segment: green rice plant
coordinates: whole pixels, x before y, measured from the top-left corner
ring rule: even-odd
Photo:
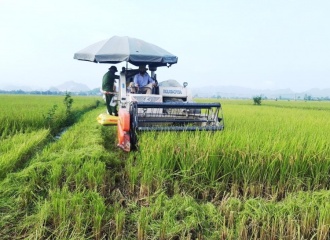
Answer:
[[[120,205],[116,203],[114,205],[115,212],[114,210],[115,218],[115,235],[116,239],[121,239],[124,233],[123,231],[124,231],[125,220],[126,216],[125,211],[122,207],[118,206]]]
[[[280,101],[268,100],[263,100],[263,103],[269,106],[284,108],[296,108],[310,110],[330,110],[330,105],[329,101],[284,101],[285,100]]]
[[[140,153],[137,157],[136,166],[141,174],[141,189],[148,195],[160,186],[168,186],[173,189],[173,179],[180,178],[181,186],[193,186],[190,190],[198,196],[207,185],[210,190],[220,186],[237,186],[240,194],[247,197],[251,196],[268,195],[274,192],[278,197],[282,197],[288,192],[310,189],[320,189],[326,186],[330,164],[329,160],[330,146],[327,142],[327,136],[326,132],[330,131],[329,112],[317,110],[311,110],[292,108],[290,112],[277,108],[264,107],[256,108],[252,106],[232,105],[233,110],[228,110],[229,119],[225,132],[209,133],[149,133],[140,135]],[[318,118],[313,118],[316,113]]]
[[[214,233],[218,230],[223,230],[222,218],[214,206],[210,204],[198,204],[193,198],[186,196],[175,195],[171,198],[168,198],[163,192],[151,200],[149,208],[141,207],[139,212],[132,217],[138,218],[138,238],[143,239],[151,238],[160,239],[171,239],[175,238],[180,239],[186,239],[205,238],[210,239],[209,237],[213,235],[212,239],[219,239],[219,235]],[[228,230],[228,235],[232,235],[232,230]]]
[[[106,207],[104,203],[104,199],[97,193],[93,192],[93,197],[91,203],[91,204],[93,207],[93,214],[92,212],[93,219],[92,217],[93,225],[93,234],[95,237],[95,239],[100,239],[102,236],[102,227],[104,223],[104,219],[106,210]]]
[[[58,106],[57,105],[53,105],[51,109],[49,109],[46,115],[43,115],[43,117],[45,120],[45,122],[46,126],[51,127],[54,123],[55,117],[54,117],[56,110]]]
[[[330,221],[330,217],[328,213],[329,213],[330,209],[330,204],[327,202],[322,202],[319,211],[319,219],[317,229],[317,239],[327,239],[330,235],[330,224],[329,226]]]
[[[43,223],[32,227],[39,229],[38,232],[35,231],[31,232],[30,238],[43,237],[47,234],[46,229],[51,230],[56,238],[68,239],[69,238],[89,238],[100,239],[100,226],[104,216],[105,208],[103,201],[96,193],[88,191],[84,192],[73,192],[69,191],[68,187],[64,186],[61,190],[57,190],[50,192],[50,197],[49,201],[45,202],[42,207],[43,210],[38,212],[37,216],[28,217],[31,218],[39,218],[39,223]],[[92,223],[93,229],[91,233],[87,233]],[[46,215],[40,213],[47,211]],[[43,233],[43,235],[39,234],[38,233]]]
[[[139,135],[139,151],[127,154],[116,149],[116,129],[99,126],[94,118],[104,109],[99,108],[89,112],[82,107],[75,124],[68,128],[55,141],[33,147],[32,153],[0,181],[0,235],[6,239],[142,239],[322,239],[328,239],[330,222],[328,215],[330,198],[328,182],[330,148],[327,135],[330,129],[327,105],[307,105],[308,103],[283,102],[269,103],[266,99],[260,107],[252,106],[250,100],[242,101],[223,100],[222,105],[225,112],[226,130],[222,132],[211,132],[149,133]],[[3,138],[0,142],[10,142],[12,132]],[[14,147],[9,143],[4,151],[9,151]]]
[[[23,169],[6,177],[0,184],[0,194],[4,198],[0,202],[0,209],[4,210],[2,216],[9,216],[0,227],[11,224],[17,233],[22,232],[29,238],[43,238],[51,235],[61,239],[73,238],[84,239],[89,238],[100,239],[104,234],[104,226],[109,218],[106,212],[105,198],[101,194],[106,195],[108,190],[105,186],[113,186],[114,184],[105,180],[114,180],[110,172],[106,173],[106,167],[111,166],[111,171],[116,172],[115,168],[118,166],[119,160],[108,153],[104,147],[106,145],[102,136],[104,128],[100,127],[95,120],[95,115],[101,110],[95,110],[85,116],[74,126],[69,129],[56,141],[49,144],[29,161],[27,166]],[[16,211],[17,215],[9,214]]]
[[[127,170],[127,174],[129,179],[129,187],[130,185],[129,191],[132,193],[134,193],[136,189],[136,187],[138,183],[139,173],[138,169],[134,167],[134,160],[133,158],[129,158],[126,165],[125,166]]]
[[[16,196],[16,203],[19,209],[23,209],[25,208],[30,209],[31,206],[39,201],[44,200],[47,194],[46,191],[47,177],[49,170],[50,164],[46,163],[38,163],[27,167],[22,170],[12,177],[9,182],[6,181],[4,185],[11,184],[11,181],[15,181],[14,184],[19,184],[22,186],[18,186],[18,190],[14,193]]]
[[[9,173],[16,170],[23,165],[26,164],[25,161],[28,161],[30,155],[34,155],[32,154],[45,143],[49,135],[49,131],[44,129],[39,131],[33,132],[26,134],[17,134],[9,138],[0,141],[0,180],[4,178]]]
[[[243,208],[243,211],[239,212],[239,226],[238,224],[239,233],[242,239],[250,239],[250,237],[258,237],[261,233],[265,239],[311,239],[316,235],[317,223],[322,215],[323,205],[328,200],[324,200],[329,197],[329,192],[323,192],[307,193],[301,192],[297,194],[290,194],[283,202],[270,202],[260,199],[249,199],[242,204]]]
[[[65,124],[66,118],[65,111],[65,107],[63,103],[63,96],[49,96],[27,95],[0,95],[0,106],[1,110],[0,115],[0,138],[4,138],[9,135],[12,135],[19,132],[23,133],[37,130],[41,128],[50,127],[52,133],[57,133]],[[99,105],[99,97],[91,97],[73,96],[74,104],[70,110],[74,116],[80,113],[95,107]],[[54,106],[56,106],[56,113]]]
[[[148,224],[147,209],[143,207],[142,207],[140,211],[140,212],[137,224],[137,239],[142,240],[146,239],[146,229]]]
[[[103,186],[106,172],[105,165],[105,163],[103,162],[97,161],[93,162],[90,161],[86,162],[85,162],[81,170],[80,171],[87,173],[87,185],[88,185],[90,189],[94,189],[97,190],[97,186]]]

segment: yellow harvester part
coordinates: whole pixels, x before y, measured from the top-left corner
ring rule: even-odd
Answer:
[[[112,125],[116,126],[118,121],[118,116],[113,116],[106,113],[104,113],[100,114],[97,118],[97,120],[100,124],[105,125]]]

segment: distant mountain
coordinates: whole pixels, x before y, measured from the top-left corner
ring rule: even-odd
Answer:
[[[330,96],[330,88],[324,89],[312,88],[314,89],[311,89],[307,91],[303,92],[304,93],[308,95],[320,97],[323,96],[323,97],[326,96]]]
[[[257,89],[253,89],[244,87],[232,86],[206,86],[204,87],[191,89],[191,90],[194,95],[198,95],[200,97],[227,97],[246,98],[250,98],[254,96],[258,96],[263,95],[269,97],[278,97],[279,95],[283,95],[287,96],[296,94],[290,89],[281,89],[275,90],[263,89],[265,90]]]
[[[194,96],[203,97],[212,97],[231,98],[229,97],[238,98],[251,98],[255,96],[264,96],[268,98],[285,98],[294,99],[298,98],[303,99],[306,95],[314,97],[330,97],[330,89],[311,89],[307,91],[301,92],[295,92],[290,89],[279,89],[275,90],[265,89],[253,89],[244,87],[232,86],[207,86],[199,88],[192,88],[191,90]]]
[[[34,90],[33,89],[33,88],[29,86],[19,86],[11,85],[8,85],[1,87],[1,90],[10,91],[21,90],[26,92]]]
[[[60,90],[58,88],[54,87],[50,87],[48,90],[52,92],[59,92]]]
[[[212,97],[221,98],[251,98],[255,96],[261,96],[269,98],[288,99],[303,99],[307,97],[314,98],[330,98],[330,88],[325,89],[321,89],[315,88],[305,91],[301,92],[295,92],[290,89],[278,89],[274,90],[266,89],[255,89],[243,87],[235,86],[205,86],[198,88],[190,88],[191,91],[194,97],[203,97],[208,98]],[[36,87],[26,86],[19,86],[9,85],[0,87],[0,90],[9,91],[14,91],[21,90],[25,92],[38,91],[63,92],[94,94],[100,94],[100,88],[91,89],[86,85],[72,81],[68,81],[61,84],[57,86],[53,86],[48,89],[41,89]]]
[[[21,90],[26,92],[37,91],[42,91],[61,92],[66,92],[64,91],[71,92],[87,92],[91,90],[87,85],[79,83],[72,81],[67,81],[69,82],[65,82],[57,86],[53,86],[48,89],[43,89],[39,87],[28,86],[24,86],[10,85],[1,86],[0,89],[6,91],[14,91]]]
[[[89,87],[84,84],[73,82],[75,81],[69,81],[54,87],[49,88],[52,89],[57,89],[59,91],[63,91],[63,92],[67,91],[68,92],[83,92],[90,91]]]

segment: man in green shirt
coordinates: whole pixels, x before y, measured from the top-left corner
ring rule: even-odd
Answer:
[[[106,99],[106,103],[108,114],[118,116],[117,105],[113,106],[110,105],[111,101],[114,96],[115,88],[115,79],[119,79],[119,76],[114,73],[118,71],[117,70],[116,66],[111,66],[108,72],[104,74],[102,82],[102,90],[105,95]]]

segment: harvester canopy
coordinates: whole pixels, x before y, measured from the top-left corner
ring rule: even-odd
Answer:
[[[178,57],[159,47],[155,45],[136,38],[128,37],[126,36],[122,37],[114,36],[110,38],[93,44],[79,51],[74,54],[74,59],[93,62],[98,63],[109,63],[114,64],[126,61],[136,66],[143,65],[149,65],[149,67],[168,66],[172,65],[177,63]]]

